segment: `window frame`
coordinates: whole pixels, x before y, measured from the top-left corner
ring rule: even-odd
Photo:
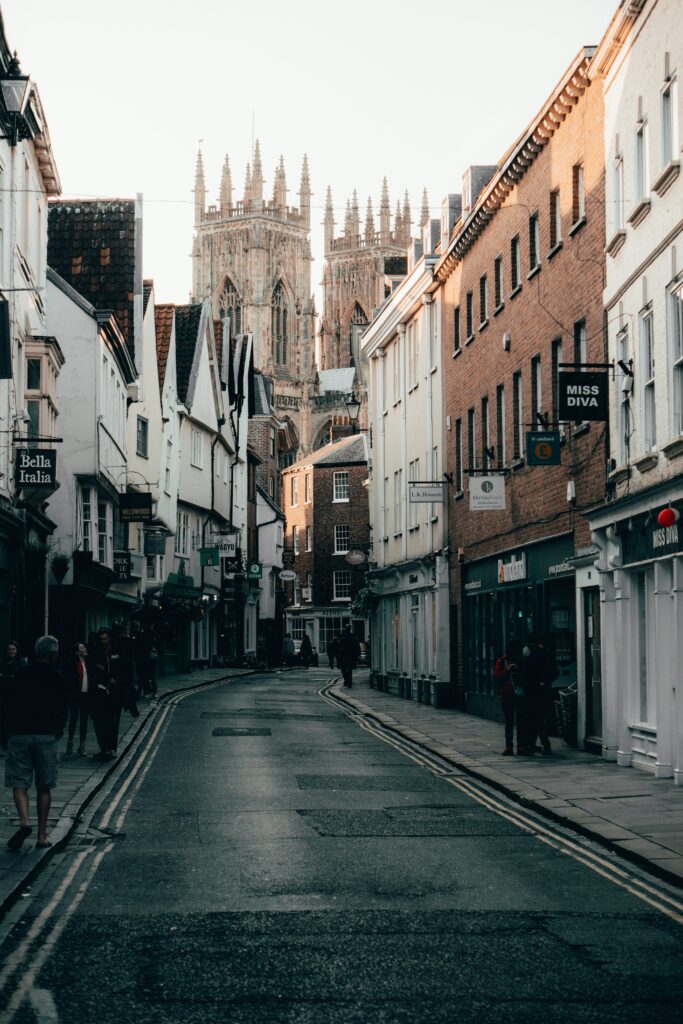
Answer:
[[[642,384],[641,393],[642,397],[641,406],[643,418],[642,441],[642,447],[644,451],[649,452],[656,450],[657,439],[655,373],[655,342],[653,308],[652,303],[648,303],[639,313],[639,336],[641,357],[640,361]]]
[[[348,470],[333,471],[333,503],[348,503],[350,500],[350,475]],[[345,486],[341,486],[342,478],[345,478]]]
[[[335,524],[333,530],[334,547],[333,552],[334,555],[346,555],[350,549],[350,524],[343,523],[345,524]],[[345,535],[346,539],[346,546],[340,546],[339,538]]]
[[[333,595],[332,600],[335,602],[351,602],[351,571],[346,569],[341,570],[333,570],[332,578],[333,586]],[[346,590],[346,593],[340,593],[340,590]]]
[[[137,415],[136,426],[136,455],[145,459],[149,459],[149,420],[141,415]],[[144,440],[144,445],[141,445],[141,440]]]

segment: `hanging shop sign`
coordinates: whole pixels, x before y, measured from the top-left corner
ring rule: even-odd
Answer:
[[[345,561],[352,565],[361,565],[367,560],[367,556],[362,550],[356,549],[350,549],[345,556]]]
[[[56,467],[57,453],[53,450],[45,450],[30,448],[21,448],[16,450],[16,483],[17,489],[28,489],[36,487],[40,488],[48,486],[54,486],[56,482]]]
[[[211,547],[217,549],[222,557],[229,558],[235,558],[236,554],[239,534],[235,533],[230,534],[214,534],[210,535]]]
[[[282,562],[283,568],[287,569],[291,569],[295,562],[295,554],[293,548],[285,548],[282,552]]]
[[[124,493],[119,496],[119,506],[120,518],[122,523],[143,523],[152,521],[152,497],[150,493]]]
[[[409,503],[443,503],[444,497],[444,484],[439,481],[414,482],[409,485]]]
[[[149,530],[144,532],[144,555],[161,555],[165,554],[167,533],[163,530]]]
[[[510,559],[506,561],[502,559],[498,559],[498,583],[505,583],[514,582],[527,579],[527,571],[526,554],[522,553],[518,556],[514,556]]]
[[[205,567],[216,567],[220,565],[220,553],[218,547],[207,547],[203,548],[200,548],[200,566]]]
[[[476,511],[505,510],[505,478],[501,475],[493,475],[491,476],[470,476],[470,510]]]
[[[581,422],[586,420],[605,421],[609,419],[608,402],[608,373],[601,372],[560,371],[558,375],[558,414],[560,421],[564,420]]]
[[[295,571],[289,569],[285,569],[279,572],[279,579],[283,582],[291,582],[297,579],[297,575]]]
[[[116,575],[117,580],[122,581],[128,581],[131,577],[131,555],[128,550],[113,551],[113,570]]]
[[[262,574],[263,568],[262,563],[258,562],[253,562],[247,564],[247,575],[246,573],[248,579],[262,579]]]
[[[560,444],[560,431],[531,431],[526,433],[526,447],[527,465],[533,466],[561,465]]]

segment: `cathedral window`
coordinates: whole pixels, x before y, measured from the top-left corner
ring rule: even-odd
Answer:
[[[286,365],[288,360],[288,346],[289,334],[288,311],[285,291],[282,282],[278,283],[273,293],[272,306],[272,328],[273,350],[275,363],[279,365]]]
[[[241,299],[237,290],[231,279],[226,279],[224,288],[219,301],[221,319],[230,318],[230,335],[234,336],[242,333],[242,318]]]

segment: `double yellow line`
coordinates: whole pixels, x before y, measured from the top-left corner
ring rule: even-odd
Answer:
[[[655,882],[647,881],[614,863],[607,856],[597,853],[579,840],[568,837],[558,828],[547,825],[538,818],[503,801],[482,782],[475,782],[463,776],[453,777],[455,769],[415,742],[396,735],[331,693],[331,684],[320,689],[318,694],[329,703],[342,710],[366,731],[394,748],[420,766],[425,768],[490,811],[498,815],[557,851],[569,857],[605,878],[679,924],[683,924],[683,901]]]

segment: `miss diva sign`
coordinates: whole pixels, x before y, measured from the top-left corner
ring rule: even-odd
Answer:
[[[594,372],[560,371],[558,375],[558,416],[560,421],[605,421],[609,418],[608,407],[608,374],[604,372]]]

